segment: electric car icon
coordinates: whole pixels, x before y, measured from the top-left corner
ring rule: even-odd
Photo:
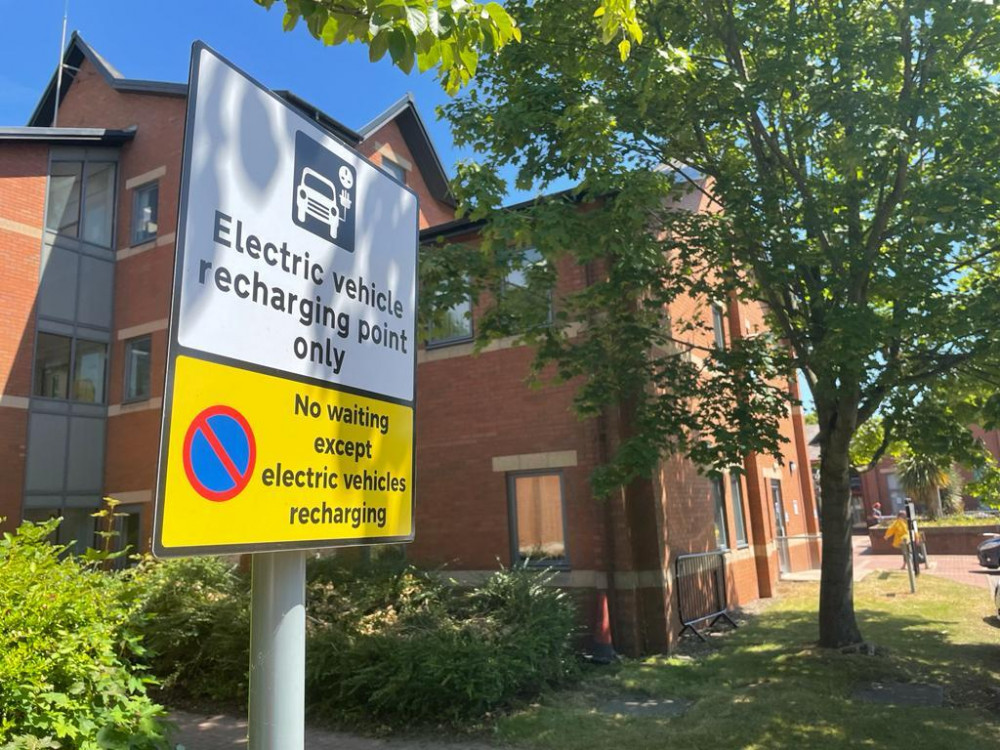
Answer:
[[[310,168],[304,166],[296,192],[296,218],[298,223],[304,223],[307,215],[328,226],[331,239],[336,240],[340,223],[345,218],[344,214],[350,208],[350,199],[343,195],[346,205],[338,206],[336,187],[332,181]]]

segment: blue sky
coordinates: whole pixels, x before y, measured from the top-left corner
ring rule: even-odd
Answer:
[[[78,30],[85,40],[127,77],[180,82],[187,79],[191,42],[201,39],[270,88],[291,90],[351,128],[360,128],[408,91],[412,92],[448,173],[460,155],[453,149],[448,126],[435,120],[435,107],[448,99],[431,74],[403,74],[385,59],[373,65],[368,59],[367,48],[358,45],[322,46],[302,27],[286,34],[281,28],[283,5],[279,3],[268,12],[250,0],[214,0],[165,2],[110,0],[69,0],[69,31]],[[34,0],[28,3],[0,0],[0,9],[8,22],[0,30],[0,125],[25,125],[58,62],[63,0]]]

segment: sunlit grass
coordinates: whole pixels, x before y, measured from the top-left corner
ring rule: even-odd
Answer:
[[[905,575],[883,573],[858,584],[855,602],[866,638],[886,651],[878,656],[830,652],[815,647],[818,585],[798,584],[783,586],[780,599],[752,622],[713,642],[717,648],[696,658],[658,657],[595,670],[580,689],[552,697],[499,723],[499,738],[514,745],[537,748],[714,748],[840,748],[851,747],[970,750],[996,747],[1000,736],[1000,627],[986,588],[974,588],[930,576],[921,576],[917,596],[910,595]],[[906,708],[859,703],[850,697],[858,687],[886,681],[934,683],[946,687],[945,708]],[[606,696],[623,693],[691,701],[687,714],[671,719],[612,716],[594,711],[594,705]]]

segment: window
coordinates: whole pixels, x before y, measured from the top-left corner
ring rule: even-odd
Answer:
[[[82,179],[82,164],[78,162],[52,162],[48,187],[46,228],[57,233],[74,237],[78,236],[81,187]]]
[[[40,397],[59,399],[71,398],[75,401],[94,403],[105,403],[106,343],[77,339],[55,334],[40,332],[37,341],[35,363],[35,376],[33,394]]]
[[[54,535],[48,539],[54,543],[67,546],[69,552],[76,554],[83,554],[87,548],[96,548],[97,544],[96,531],[96,520],[92,515],[97,509],[89,509],[63,507],[53,508],[26,508],[23,514],[24,520],[36,523],[41,523],[57,517],[62,517],[62,521],[59,525]]]
[[[94,403],[105,403],[105,376],[107,353],[106,344],[100,342],[77,340],[75,347],[73,379],[73,400],[81,402]]]
[[[471,297],[443,310],[439,310],[429,317],[427,337],[427,346],[432,347],[471,339],[473,334],[472,327],[472,306]]]
[[[529,248],[522,252],[512,265],[504,279],[501,292],[504,304],[512,316],[519,320],[521,329],[525,330],[551,324],[552,320],[552,297],[550,289],[543,292],[538,291],[538,281],[537,276],[547,268],[547,263],[537,249]]]
[[[714,509],[714,523],[715,539],[718,549],[724,549],[728,548],[728,531],[727,531],[723,484],[721,479],[715,478],[711,480]]]
[[[736,538],[737,547],[746,546],[748,543],[744,510],[742,499],[740,475],[732,472],[730,475],[730,499],[735,526]]]
[[[137,245],[150,241],[156,237],[158,225],[158,181],[136,188],[133,194],[131,236],[131,245]]]
[[[47,333],[38,333],[35,361],[35,376],[33,392],[35,396],[57,399],[67,399],[70,373],[70,362],[72,341],[69,337]]]
[[[710,306],[712,307],[714,341],[716,349],[722,350],[726,348],[725,325],[725,321],[724,312],[721,305],[714,303]]]
[[[383,169],[393,176],[396,180],[405,185],[406,183],[406,169],[401,165],[387,158],[382,157],[381,162]]]
[[[148,399],[150,395],[151,336],[143,336],[125,341],[124,381],[124,395],[123,400],[130,401]]]
[[[46,228],[50,231],[69,237],[77,237],[87,242],[105,247],[111,247],[113,228],[115,182],[116,170],[114,162],[97,162],[57,161],[52,163],[48,187]]]
[[[510,504],[513,557],[514,562],[526,562],[537,565],[568,565],[565,542],[563,484],[561,472],[508,475],[508,491]]]

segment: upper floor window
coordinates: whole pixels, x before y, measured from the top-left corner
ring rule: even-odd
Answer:
[[[472,323],[472,298],[468,298],[444,310],[440,310],[431,316],[428,322],[428,329],[426,342],[428,347],[437,346],[464,341],[471,339],[473,334]]]
[[[54,161],[51,166],[47,198],[46,229],[67,237],[75,237],[103,247],[111,247],[113,230],[115,179],[116,171],[114,162]]]
[[[402,184],[406,184],[406,169],[401,165],[387,158],[382,157],[381,162],[381,166]]]
[[[105,403],[107,347],[105,343],[40,332],[36,342],[35,371],[33,395],[46,398],[65,399],[88,403]]]
[[[714,525],[715,539],[718,549],[724,549],[728,548],[728,534],[724,498],[724,490],[722,480],[714,477],[711,481],[714,510]]]
[[[148,399],[150,395],[151,370],[150,366],[151,354],[151,337],[147,335],[125,341],[125,352],[124,375],[125,379],[123,400],[130,401]]]
[[[158,182],[153,182],[136,188],[133,193],[131,233],[131,244],[136,245],[145,243],[155,238],[157,234],[158,222]]]
[[[725,349],[726,345],[725,328],[725,318],[722,306],[714,302],[711,306],[712,310],[714,342],[715,347],[720,350]]]
[[[504,279],[501,292],[504,303],[512,315],[519,319],[523,330],[551,324],[553,317],[551,290],[540,291],[535,276],[547,267],[547,262],[537,249],[530,248],[523,251],[512,264]]]

